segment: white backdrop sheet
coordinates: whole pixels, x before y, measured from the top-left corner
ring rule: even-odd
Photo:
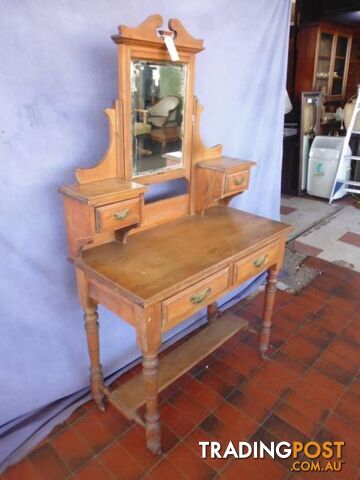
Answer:
[[[49,427],[66,416],[66,405],[72,404],[88,390],[88,360],[81,312],[77,300],[73,268],[66,260],[66,238],[61,198],[57,192],[58,185],[74,182],[74,168],[95,165],[107,147],[108,134],[106,119],[102,112],[116,98],[117,70],[116,48],[110,38],[120,24],[136,26],[149,14],[161,13],[165,19],[180,18],[191,34],[204,40],[206,50],[197,56],[195,91],[205,109],[202,119],[202,136],[207,145],[223,143],[225,155],[254,160],[258,165],[252,170],[250,190],[232,201],[232,206],[275,219],[279,217],[284,88],[287,57],[290,0],[131,0],[60,0],[56,2],[41,0],[14,0],[0,2],[0,182],[1,187],[0,220],[0,317],[1,325],[0,348],[0,462],[4,466],[20,457],[29,446],[29,437],[36,441],[47,432],[40,429],[46,423]],[[133,329],[101,307],[101,337],[102,363],[106,376],[125,366],[139,356]]]

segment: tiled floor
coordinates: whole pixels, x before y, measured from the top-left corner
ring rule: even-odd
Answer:
[[[310,258],[305,261],[324,272],[319,276],[297,296],[279,291],[277,295],[270,360],[262,363],[257,352],[257,330],[261,312],[262,294],[247,302],[242,302],[231,309],[250,320],[251,330],[235,336],[204,361],[199,364],[161,394],[161,414],[163,437],[163,455],[159,458],[145,450],[143,430],[125,418],[110,406],[104,414],[95,409],[92,401],[83,406],[64,424],[56,428],[49,438],[20,463],[10,468],[2,477],[8,480],[60,480],[69,478],[82,480],[139,479],[167,480],[186,479],[271,479],[359,479],[360,472],[360,274],[331,264],[316,258]],[[345,463],[342,472],[331,474],[310,473],[295,475],[290,472],[288,461],[219,459],[201,460],[198,442],[210,439],[226,442],[248,439],[268,441],[317,439],[345,441],[344,456]]]
[[[321,199],[317,199],[313,197],[298,197],[285,195],[281,195],[281,206],[280,210],[282,221],[289,223],[295,227],[289,238],[291,239],[296,237],[308,230],[321,221],[334,214],[339,210],[343,208],[344,200],[339,201],[329,205],[327,200]]]
[[[356,207],[349,196],[329,206],[326,201],[300,197],[290,197],[284,196],[281,201],[281,210],[282,220],[295,226],[296,231],[291,235],[294,240],[291,244],[293,249],[304,254],[318,257],[331,262],[336,262],[360,272],[360,210]]]
[[[360,210],[352,205],[348,205],[343,209],[332,217],[329,221],[322,225],[318,226],[303,234],[294,241],[294,248],[305,253],[333,262],[338,262],[346,264],[360,273]]]

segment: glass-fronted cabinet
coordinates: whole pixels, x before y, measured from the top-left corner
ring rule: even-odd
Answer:
[[[320,91],[326,96],[326,100],[331,101],[343,100],[345,94],[352,38],[352,30],[345,27],[327,23],[320,23],[319,25],[303,26],[300,29],[298,39],[298,58],[296,74],[296,95],[301,98],[301,91]]]
[[[343,97],[345,93],[347,72],[350,52],[351,35],[339,34],[336,32],[319,31],[319,36],[318,55],[317,57],[314,82],[314,89],[322,92],[333,99],[339,96]]]

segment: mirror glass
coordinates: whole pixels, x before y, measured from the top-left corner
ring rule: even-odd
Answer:
[[[160,171],[183,167],[183,142],[185,97],[186,83],[186,65],[175,63],[144,60],[131,60],[131,66],[132,144],[133,176],[146,175]]]

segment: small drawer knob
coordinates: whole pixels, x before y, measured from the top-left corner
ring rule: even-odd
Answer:
[[[129,215],[130,214],[130,210],[128,209],[122,211],[114,213],[113,216],[115,218],[118,220],[122,220],[126,219]]]
[[[255,268],[260,268],[268,262],[268,258],[269,258],[267,254],[261,256],[252,262]]]
[[[210,295],[212,290],[211,289],[209,286],[208,288],[207,288],[195,295],[191,297],[190,298],[190,302],[196,305],[196,304],[200,304]]]
[[[244,177],[239,177],[241,178],[236,178],[234,179],[234,183],[237,185],[241,185],[243,184],[245,180]]]

